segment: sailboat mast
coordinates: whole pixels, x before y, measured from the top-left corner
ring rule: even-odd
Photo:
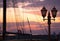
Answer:
[[[27,16],[27,20],[29,25],[30,33],[32,34],[31,26],[30,25],[28,17]]]

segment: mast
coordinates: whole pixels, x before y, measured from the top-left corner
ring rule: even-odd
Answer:
[[[32,32],[31,28],[28,17],[27,16],[28,25],[29,24],[30,33],[32,36]]]
[[[29,23],[30,35],[30,41],[32,41],[32,32],[31,28],[28,17],[27,16],[28,25]]]

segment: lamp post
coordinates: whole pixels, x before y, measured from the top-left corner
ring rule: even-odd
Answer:
[[[56,8],[54,6],[53,9],[51,11],[53,19],[51,19],[50,12],[48,12],[48,14],[47,19],[45,19],[46,14],[47,12],[47,10],[44,6],[41,10],[42,16],[44,21],[45,20],[48,20],[48,40],[51,41],[51,35],[50,37],[51,33],[50,29],[51,21],[51,20],[55,20],[55,19],[57,12]]]
[[[3,40],[5,40],[6,30],[6,0],[3,0]]]

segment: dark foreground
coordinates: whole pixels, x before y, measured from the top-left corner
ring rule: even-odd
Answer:
[[[3,40],[6,41],[49,41],[47,40],[35,39],[30,40],[28,39],[16,39],[14,40]]]
[[[16,35],[14,36],[6,36],[4,41],[48,41],[48,35],[17,35],[19,36]],[[54,35],[51,36],[51,41],[56,41],[56,39]],[[1,35],[0,37],[0,41],[2,41],[3,40]],[[58,40],[59,41],[60,41],[60,36]]]
[[[35,39],[30,40],[28,39],[16,39],[14,40],[3,40],[6,41],[49,41],[47,40]],[[57,40],[52,40],[55,41]],[[2,40],[1,39],[1,41],[2,41]],[[60,40],[59,39],[59,41],[60,41]]]

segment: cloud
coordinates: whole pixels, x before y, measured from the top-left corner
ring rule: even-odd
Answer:
[[[12,0],[7,0],[7,9],[9,7],[17,8],[17,5],[22,7],[22,9],[20,8],[22,10],[22,9],[28,10],[25,12],[25,14],[26,15],[25,18],[28,16],[26,14],[28,14],[29,13],[29,15],[28,15],[30,18],[32,18],[32,16],[35,17],[34,15],[32,15],[30,16],[31,13],[37,15],[37,12],[34,11],[34,12],[32,11],[32,12],[28,12],[29,9],[31,9],[32,10],[32,7],[34,10],[37,10],[37,8],[39,9],[39,7],[41,7],[41,6],[46,6],[48,10],[53,8],[52,8],[55,5],[58,11],[59,11],[58,16],[60,17],[60,14],[59,13],[60,13],[59,9],[60,10],[60,0],[55,0],[55,2],[53,2],[54,0],[45,0],[44,2],[41,2],[39,0],[14,0],[14,4],[15,6],[13,6],[13,3]],[[44,33],[39,31],[44,31],[45,30],[45,26],[47,28],[47,26],[45,22],[44,24],[38,23],[38,22],[32,22],[30,21],[30,25],[31,25],[33,32],[34,35],[36,33],[37,34],[37,33]],[[8,31],[17,31],[17,25],[19,27],[23,26],[23,22],[19,23],[17,22],[17,24],[16,23],[7,23],[7,29],[8,29]],[[56,23],[52,23],[51,28],[52,28],[52,33],[54,30],[56,33],[60,31],[60,28],[59,29],[60,25],[59,25],[60,23],[57,22]],[[29,26],[26,26],[29,25],[28,22],[24,22],[24,25],[26,28],[28,28],[27,31],[28,32],[28,29],[30,29],[28,28]],[[3,7],[3,1],[2,0],[0,0],[0,7]],[[18,5],[18,2],[20,5]],[[28,8],[28,9],[25,9],[25,8]],[[38,14],[39,14],[39,11],[38,11]],[[34,20],[34,19],[31,19],[31,20]],[[21,2],[22,4],[20,4]],[[23,5],[23,6],[21,6],[21,5]],[[36,21],[37,19],[35,19]],[[42,28],[44,28],[43,30]],[[29,7],[31,7],[29,8]],[[36,8],[36,7],[38,7]],[[20,9],[18,8],[18,9]],[[24,4],[24,5],[23,4]],[[18,11],[18,10],[17,11]],[[27,13],[26,12],[27,12]],[[36,13],[36,14],[35,13]],[[60,22],[60,21],[59,21]],[[44,25],[45,24],[45,25]],[[1,26],[2,27],[2,26]],[[41,29],[40,28],[41,28]],[[39,30],[40,29],[40,30]],[[57,30],[56,30],[57,29]]]
[[[60,0],[54,0],[56,1],[52,0],[46,0],[43,2],[40,1],[32,2],[33,3],[26,6],[23,6],[23,8],[33,7],[37,7],[44,6],[48,8],[46,9],[52,9],[54,5],[55,6],[56,6],[57,9],[60,10],[60,2],[59,4]]]
[[[13,1],[12,3],[13,0],[7,0],[7,7],[16,7],[17,9],[17,4],[20,3],[25,3],[23,4],[28,3],[33,3],[28,5],[23,6],[24,8],[27,7],[36,7],[45,6],[50,8],[51,9],[53,5],[54,7],[54,4],[59,11],[60,9],[60,0],[46,0],[42,2],[39,0],[14,0],[14,4],[16,6],[13,6]],[[0,0],[0,7],[3,7],[3,0]]]

